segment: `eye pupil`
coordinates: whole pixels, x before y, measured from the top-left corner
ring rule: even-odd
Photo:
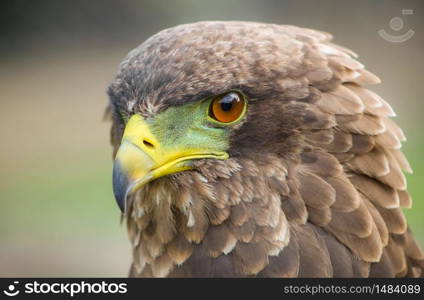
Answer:
[[[221,107],[223,111],[230,111],[232,107],[232,103],[230,102],[221,102]]]
[[[234,93],[232,93],[225,95],[220,101],[221,109],[227,112],[231,110],[233,106],[233,103],[237,102],[239,99],[239,98],[238,94]]]

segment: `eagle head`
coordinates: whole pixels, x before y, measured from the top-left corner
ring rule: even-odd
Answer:
[[[403,170],[410,171],[409,164],[399,149],[405,138],[399,127],[389,118],[395,115],[389,104],[363,85],[379,83],[379,79],[358,62],[354,53],[331,42],[331,34],[290,26],[243,22],[201,22],[166,29],[151,37],[131,52],[120,65],[118,73],[108,90],[112,115],[112,144],[114,148],[113,186],[115,198],[127,221],[128,229],[133,248],[132,276],[300,276],[313,277],[336,276],[359,277],[386,275],[395,276],[421,274],[424,257],[407,230],[407,224],[401,208],[411,206]]]

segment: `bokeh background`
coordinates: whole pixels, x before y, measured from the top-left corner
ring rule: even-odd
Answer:
[[[120,226],[119,212],[112,196],[111,183],[112,158],[109,143],[109,124],[101,119],[107,102],[105,90],[115,73],[120,61],[128,51],[159,30],[179,24],[203,20],[245,20],[297,25],[333,32],[336,42],[356,51],[366,66],[381,77],[383,83],[373,89],[393,105],[398,114],[397,121],[404,129],[408,137],[404,149],[415,171],[413,175],[409,176],[409,187],[415,201],[413,209],[407,211],[409,221],[417,237],[424,243],[424,162],[423,158],[424,134],[423,102],[424,40],[424,1],[418,1],[189,1],[113,1],[109,0],[79,1],[0,1],[0,276],[126,276],[130,260],[130,251],[124,226]],[[381,38],[377,32],[381,28],[394,35],[400,35],[410,30],[416,31],[411,39],[402,43],[391,43]],[[390,20],[395,17],[402,17],[404,27],[396,31],[390,28]],[[402,9],[413,9],[413,15],[402,15]]]

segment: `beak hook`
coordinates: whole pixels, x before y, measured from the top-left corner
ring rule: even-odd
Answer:
[[[121,163],[120,165],[119,161],[115,161],[113,168],[113,190],[116,201],[122,213],[124,214],[126,213],[128,184],[129,184],[128,179],[124,174],[122,171]]]

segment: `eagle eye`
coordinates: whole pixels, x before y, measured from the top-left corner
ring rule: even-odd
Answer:
[[[234,92],[229,93],[225,94],[215,97],[212,101],[209,110],[209,116],[215,120],[222,123],[230,123],[238,120],[245,110],[246,102],[241,94]]]

